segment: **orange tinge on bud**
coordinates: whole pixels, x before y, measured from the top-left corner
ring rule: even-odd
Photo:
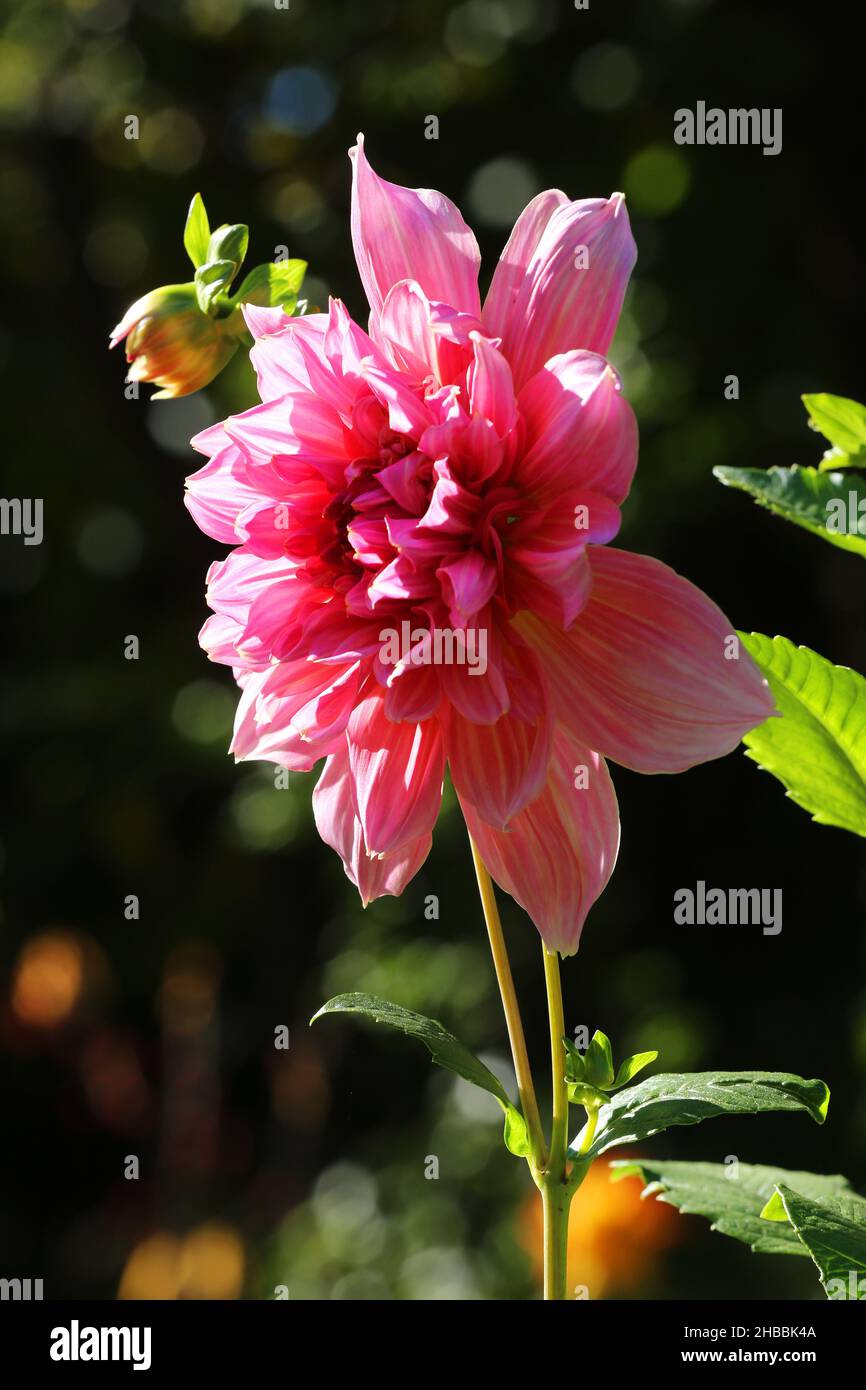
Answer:
[[[126,361],[131,364],[127,379],[136,382],[151,382],[160,387],[152,399],[179,397],[190,394],[204,387],[218,375],[236,350],[244,324],[239,310],[224,318],[212,318],[199,309],[194,284],[163,286],[146,294],[131,306],[111,334],[110,348],[125,340]]]

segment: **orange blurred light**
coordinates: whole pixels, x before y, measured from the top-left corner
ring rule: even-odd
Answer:
[[[27,943],[21,950],[14,970],[11,999],[12,1010],[22,1023],[46,1029],[56,1028],[70,1016],[81,998],[84,984],[84,952],[80,940],[70,932],[44,932]]]
[[[173,1300],[179,1298],[180,1284],[180,1256],[182,1244],[176,1237],[166,1234],[155,1234],[140,1242],[129,1256],[121,1278],[118,1294],[119,1299],[136,1299]]]
[[[242,1291],[245,1267],[245,1255],[243,1243],[237,1233],[228,1226],[213,1222],[201,1226],[191,1232],[184,1243],[182,1254],[183,1297],[202,1299],[237,1299]]]
[[[145,1299],[178,1300],[182,1299],[229,1300],[240,1298],[243,1287],[246,1259],[242,1238],[232,1227],[218,1222],[208,1222],[196,1228],[182,1239],[163,1232],[144,1238],[130,1254],[122,1275],[118,1291],[118,1299],[137,1300]]]

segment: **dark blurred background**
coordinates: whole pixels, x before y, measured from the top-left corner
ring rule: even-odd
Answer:
[[[526,1169],[502,1150],[497,1105],[431,1066],[422,1048],[347,1020],[306,1021],[333,992],[368,989],[437,1017],[508,1075],[507,1046],[461,822],[447,801],[430,860],[402,897],[366,910],[312,827],[309,776],[277,791],[267,765],[234,766],[226,751],[236,694],[227,670],[208,665],[197,645],[207,565],[223,551],[197,531],[182,505],[182,479],[198,465],[186,442],[198,428],[254,401],[253,377],[242,354],[208,391],[174,403],[125,400],[122,356],[107,353],[107,333],[135,296],[190,274],[180,237],[191,194],[202,191],[213,221],[251,222],[250,266],[283,245],[310,262],[309,299],[335,294],[366,318],[348,231],[349,145],[363,128],[373,164],[386,178],[445,190],[477,230],[488,276],[515,215],[537,190],[556,185],[579,197],[626,190],[640,257],[613,355],[642,425],[642,460],[619,543],[660,556],[709,592],[741,627],[782,634],[866,671],[866,602],[858,560],[774,519],[712,480],[712,466],[815,463],[822,443],[807,430],[799,393],[820,389],[863,398],[859,55],[844,33],[845,7],[669,0],[576,10],[570,0],[462,0],[458,3],[190,0],[29,0],[4,7],[0,38],[0,257],[3,288],[4,496],[44,497],[45,543],[2,538],[4,807],[0,855],[0,1276],[44,1278],[45,1296],[272,1297],[280,1284],[295,1298],[494,1298],[534,1296],[538,1216]],[[568,1026],[604,1027],[618,1052],[656,1045],[665,1069],[762,1067],[826,1077],[835,1098],[823,1130],[794,1115],[718,1121],[651,1140],[646,1153],[840,1171],[866,1185],[866,1021],[863,846],[856,838],[816,825],[738,752],[678,778],[644,778],[614,769],[624,825],[620,865],[564,972]],[[611,1186],[599,1164],[574,1209],[573,1272],[595,1297],[811,1297],[820,1294],[810,1262],[759,1257],[652,1202],[639,1203],[635,1181]],[[709,885],[783,888],[784,931],[674,926],[672,893],[702,877]],[[673,111],[702,99],[709,105],[783,108],[783,152],[673,145]],[[502,907],[542,1093],[548,1060],[540,951],[535,929],[509,900]],[[123,139],[126,115],[140,116],[140,140]],[[724,377],[739,376],[740,400],[724,400]],[[439,140],[423,138],[427,115],[440,117]],[[439,896],[439,920],[424,918],[426,895]],[[277,1026],[290,1028],[289,1050],[274,1049]],[[125,660],[124,639],[135,634],[141,658]],[[124,916],[128,894],[140,898],[139,920]]]

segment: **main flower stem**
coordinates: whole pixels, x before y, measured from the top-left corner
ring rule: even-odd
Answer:
[[[565,1072],[564,1017],[558,954],[543,947],[550,1031],[552,1090],[552,1126],[549,1156],[541,1186],[544,1221],[544,1300],[565,1300],[567,1286],[567,1255],[570,1206],[575,1188],[568,1182],[567,1159],[568,1129],[568,1094]]]
[[[545,1182],[541,1189],[544,1224],[544,1279],[543,1296],[545,1301],[564,1301],[567,1296],[567,1262],[569,1215],[573,1192],[562,1182]]]
[[[504,939],[492,879],[470,835],[470,845],[496,974],[506,1020],[523,1116],[527,1126],[532,1151],[534,1176],[545,1168],[547,1157],[545,1144],[514,983]]]
[[[547,993],[550,1033],[552,1088],[553,1092],[552,1127],[548,1171],[558,1178],[564,1178],[568,1123],[568,1095],[565,1073],[564,1016],[558,954],[542,945]]]

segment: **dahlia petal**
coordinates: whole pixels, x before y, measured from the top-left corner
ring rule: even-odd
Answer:
[[[499,574],[497,565],[474,547],[470,547],[459,556],[438,568],[436,574],[442,586],[442,596],[455,627],[461,627],[466,623],[488,603],[497,589]]]
[[[522,809],[542,793],[546,783],[552,743],[553,723],[540,673],[533,671],[540,679],[524,682],[533,707],[524,706],[519,716],[513,707],[493,724],[475,724],[455,715],[449,720],[446,736],[446,752],[455,788],[462,800],[469,801],[485,823],[503,830]]]
[[[330,754],[342,741],[357,687],[357,668],[351,668],[339,674],[332,668],[321,668],[314,673],[321,683],[319,696],[329,696],[325,703],[326,713],[313,730],[314,719],[306,718],[306,733],[294,725],[293,716],[316,702],[309,689],[289,690],[291,673],[283,666],[271,666],[267,670],[252,673],[243,689],[236,714],[233,740],[230,749],[237,761],[271,761],[292,770],[309,771],[319,759]],[[294,666],[303,667],[308,663],[298,662]]]
[[[514,625],[540,656],[562,719],[581,737],[614,761],[640,772],[677,772],[732,751],[746,732],[775,712],[770,692],[755,663],[743,648],[736,659],[725,659],[736,630],[715,604],[696,587],[657,560],[610,547],[588,550],[593,574],[592,596],[574,626],[565,633],[527,613],[518,614]]]
[[[613,338],[628,280],[637,255],[622,194],[615,194],[609,199],[586,199],[560,205],[551,215],[526,263],[524,276],[515,290],[489,296],[482,317],[486,332],[502,339],[502,351],[511,363],[515,384],[518,389],[553,356],[577,347],[604,354]]]
[[[534,558],[529,552],[509,554],[507,576],[509,604],[515,612],[526,611],[561,628],[568,628],[589,600],[592,589],[593,574],[585,549],[579,546],[572,552],[551,552],[542,557],[544,566],[540,574]]]
[[[391,428],[398,433],[409,435],[417,440],[432,423],[431,411],[418,390],[413,389],[406,378],[392,369],[384,370],[371,364],[363,364],[362,371],[364,379],[376,396],[387,409]]]
[[[380,469],[377,475],[377,480],[397,503],[402,508],[413,517],[419,516],[427,509],[428,489],[421,472],[425,469],[429,469],[429,464],[417,450]]]
[[[311,692],[310,697],[295,709],[291,720],[292,728],[304,742],[321,746],[343,732],[356,697],[360,676],[360,663],[356,663],[340,673],[330,667],[329,683]]]
[[[235,667],[241,662],[237,649],[237,643],[243,634],[244,628],[235,618],[222,614],[212,614],[205,622],[199,633],[199,643],[211,661]],[[243,664],[266,666],[268,662],[252,663],[243,662]]]
[[[496,629],[492,623],[489,607],[477,616],[467,637],[467,656],[469,652],[468,637],[474,640],[473,660],[443,664],[440,669],[440,677],[444,694],[460,715],[474,724],[493,724],[510,709],[511,699],[504,669],[501,646]]]
[[[217,613],[227,614],[242,622],[246,619],[250,606],[262,592],[293,577],[295,566],[285,557],[278,560],[260,556],[238,547],[222,560],[214,562],[208,570],[206,595],[209,606]]]
[[[505,357],[491,341],[477,332],[471,335],[474,355],[467,377],[471,413],[491,422],[498,436],[503,439],[514,427],[518,417],[511,370]]]
[[[492,876],[530,915],[549,950],[568,956],[576,952],[586,915],[607,884],[615,864],[619,845],[619,817],[615,792],[604,759],[573,736],[567,729],[559,725],[555,732],[547,782],[542,793],[515,817],[504,831],[488,824],[470,802],[460,797],[469,832]]]
[[[244,302],[241,306],[242,314],[247,327],[255,340],[265,337],[279,335],[292,320],[282,307],[262,306]],[[322,318],[322,315],[309,315],[306,319]]]
[[[604,494],[619,504],[626,497],[637,465],[638,451],[637,424],[632,410],[622,394],[620,378],[607,361],[597,354],[574,350],[552,358],[526,384],[519,394],[519,406],[525,429],[524,448],[514,471],[514,482],[537,495],[555,495],[565,486],[585,487]]]
[[[289,533],[288,524],[291,511],[287,503],[277,503],[259,496],[255,501],[237,516],[235,526],[237,539],[255,554],[265,557],[277,557],[286,553]],[[293,545],[296,555],[298,548]]]
[[[417,723],[431,718],[437,715],[442,704],[442,693],[438,671],[431,665],[414,665],[407,663],[401,663],[393,668],[381,668],[377,676],[384,674],[387,684],[384,707],[386,716],[394,722],[407,721]]]
[[[418,601],[430,596],[434,591],[432,570],[426,569],[419,570],[411,560],[401,554],[381,569],[369,585],[367,592],[369,603],[373,606],[394,600],[407,600]]]
[[[355,559],[362,565],[376,569],[388,563],[394,556],[394,550],[390,542],[385,518],[373,516],[369,517],[358,516],[348,524],[346,534],[347,540],[351,546]]]
[[[602,494],[591,492],[564,493],[556,507],[538,517],[530,517],[513,525],[507,549],[507,570],[509,597],[512,603],[569,626],[588,601],[592,585],[592,572],[585,554],[587,543],[606,544],[617,534],[621,521],[619,508]]]
[[[363,658],[374,655],[381,645],[379,634],[381,623],[354,620],[343,611],[341,605],[332,603],[322,603],[316,614],[307,619],[302,636],[304,653],[309,658],[323,664],[332,663],[339,664],[349,659]]]
[[[275,456],[302,454],[320,455],[326,458],[342,458],[345,454],[345,437],[343,427],[336,411],[309,392],[298,392],[265,402],[240,414],[229,417],[224,424],[225,431],[253,465],[268,464]]]
[[[224,423],[220,421],[203,429],[190,439],[190,444],[195,450],[210,457],[223,448],[230,442],[224,428]]]
[[[438,300],[477,316],[481,310],[477,283],[480,255],[475,237],[452,202],[435,190],[406,188],[383,180],[372,170],[364,151],[363,136],[359,135],[357,145],[349,151],[353,166],[351,228],[357,264],[373,315],[377,316],[391,287],[401,281],[414,278],[430,300]]]
[[[471,336],[480,332],[480,320],[475,316],[458,312],[449,305],[429,300],[415,280],[405,280],[393,286],[387,294],[380,317],[371,319],[371,331],[389,362],[418,382],[425,382],[429,394],[430,385],[452,383],[463,374],[472,357]]]
[[[284,339],[292,346],[299,364],[297,374],[303,373],[304,387],[346,423],[350,420],[362,385],[361,369],[364,362],[377,360],[369,355],[373,350],[373,343],[359,330],[367,356],[360,357],[356,367],[351,349],[344,358],[336,359],[328,355],[327,346],[331,329],[339,324],[340,317],[338,305],[332,299],[328,316],[324,316],[328,325],[321,335],[317,332],[304,333],[301,327],[310,321],[306,318],[293,319],[289,322],[298,325],[298,331]],[[348,350],[351,333],[347,327],[342,333],[342,347]],[[290,393],[293,388],[289,385],[283,389]]]
[[[341,856],[347,876],[359,890],[364,907],[373,900],[386,895],[399,896],[426,859],[432,843],[432,836],[428,833],[384,856],[371,856],[367,850],[360,821],[355,813],[347,750],[344,743],[326,762],[312,797],[315,821],[321,838]]]
[[[250,360],[256,372],[259,393],[262,403],[274,400],[299,387],[313,389],[308,366],[308,356],[302,349],[306,343],[321,357],[329,316],[322,313],[290,318],[281,308],[274,309],[243,305],[245,320],[255,340],[250,352]]]
[[[332,297],[329,301],[328,324],[324,341],[324,355],[334,373],[347,378],[358,378],[362,364],[368,360],[382,367],[388,366],[387,360],[371,338],[351,317],[341,300]]]
[[[386,717],[382,692],[363,698],[353,711],[347,730],[350,766],[353,782],[355,803],[368,849],[374,853],[386,853],[432,832],[440,805],[444,772],[444,745],[438,721],[433,719],[417,724],[395,723]]]
[[[432,329],[430,303],[417,281],[405,280],[392,286],[385,299],[377,328],[377,338],[395,366],[420,382],[438,371],[436,340]]]
[[[437,477],[427,510],[418,524],[423,531],[459,535],[467,534],[474,529],[480,506],[479,497],[462,486],[436,465]]]
[[[234,545],[239,539],[235,524],[239,514],[252,504],[262,500],[260,487],[250,484],[246,472],[246,461],[237,446],[226,441],[224,447],[217,451],[201,469],[186,479],[185,504],[199,527],[206,534],[223,543]]]
[[[483,316],[489,332],[498,335],[502,326],[509,322],[517,297],[524,283],[540,240],[552,216],[559,208],[570,206],[570,201],[565,193],[559,190],[551,189],[540,193],[531,200],[519,215],[494,271],[484,305]]]

